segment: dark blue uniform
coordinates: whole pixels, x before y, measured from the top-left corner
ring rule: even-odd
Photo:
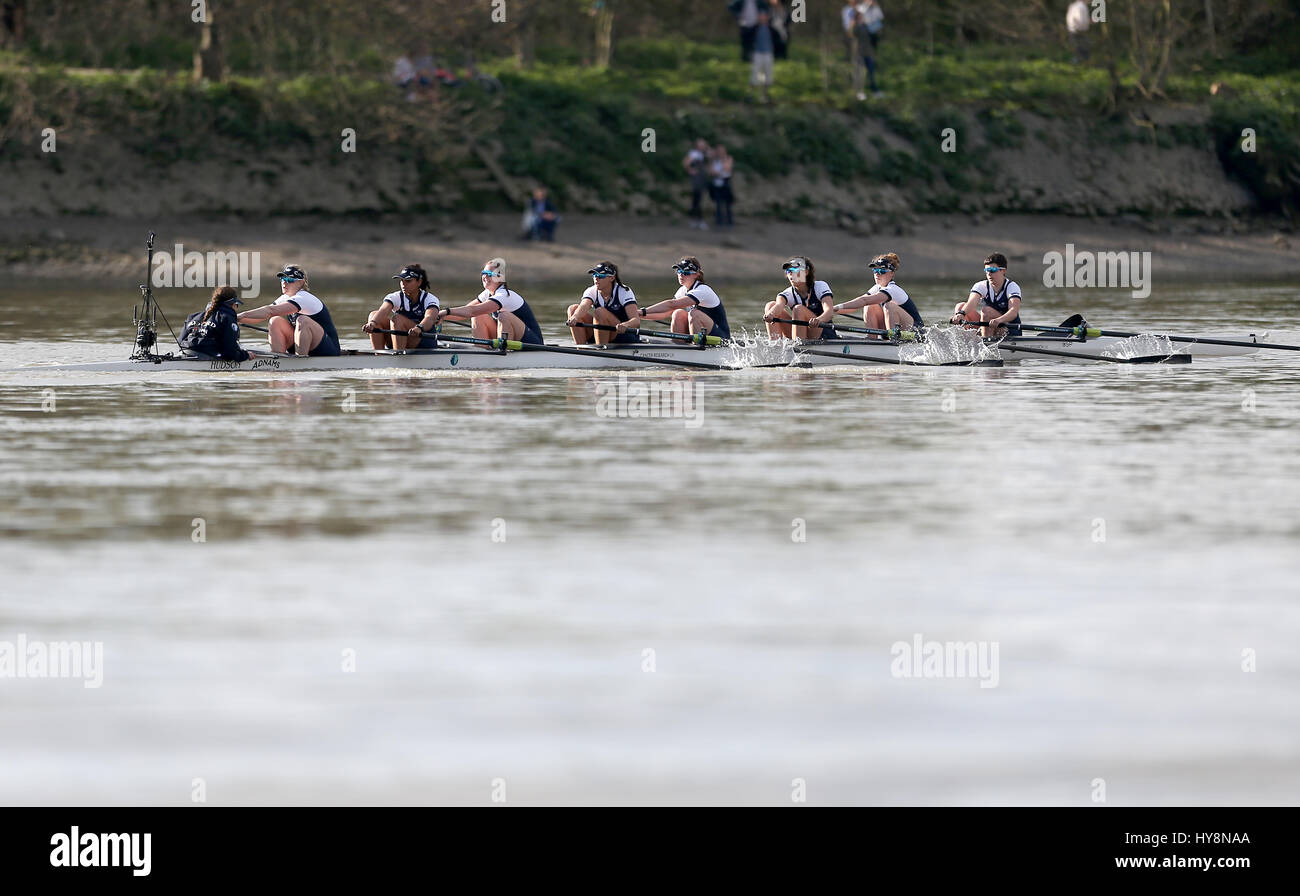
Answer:
[[[248,352],[241,347],[239,341],[239,326],[236,313],[229,303],[221,303],[207,320],[203,320],[204,311],[196,312],[188,317],[178,341],[181,347],[199,354],[222,360],[243,361],[249,358]]]

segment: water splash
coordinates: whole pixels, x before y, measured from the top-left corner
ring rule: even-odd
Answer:
[[[907,362],[931,364],[942,364],[1000,359],[996,345],[986,345],[980,337],[977,330],[955,326],[938,326],[925,329],[925,342],[907,343],[900,346],[900,358]]]
[[[1179,350],[1168,337],[1159,335],[1139,335],[1123,339],[1102,350],[1101,354],[1106,357],[1122,359],[1151,356],[1162,356],[1176,354]]]
[[[795,360],[794,341],[782,338],[772,339],[764,333],[751,332],[742,328],[738,331],[733,331],[731,341],[726,347],[728,351],[721,355],[720,363],[737,367],[749,367],[761,365],[788,364]]]

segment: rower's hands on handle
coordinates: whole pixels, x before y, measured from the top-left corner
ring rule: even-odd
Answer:
[[[419,325],[415,325],[410,328],[407,333],[409,338],[418,339],[423,338],[424,332]]]

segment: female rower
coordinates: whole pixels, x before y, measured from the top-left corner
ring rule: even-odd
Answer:
[[[216,359],[242,362],[253,356],[239,345],[239,327],[235,306],[242,304],[234,287],[227,286],[215,288],[206,308],[188,317],[178,341],[181,348]]]
[[[789,282],[789,287],[777,295],[775,300],[767,304],[764,316],[769,338],[791,338],[793,329],[795,336],[806,339],[837,338],[832,325],[833,310],[832,305],[833,293],[826,281],[816,280],[814,266],[809,258],[797,255],[782,265],[782,269]],[[811,322],[807,327],[777,323],[776,319],[791,319]]]
[[[951,323],[982,322],[981,337],[1020,336],[1022,331],[1019,311],[1021,304],[1021,290],[1017,283],[1008,279],[1005,273],[1008,262],[1004,254],[996,252],[986,257],[984,264],[985,279],[974,284],[967,299],[956,306]]]
[[[272,304],[240,313],[237,320],[242,323],[268,321],[269,343],[272,351],[307,356],[340,356],[339,338],[328,309],[322,301],[307,290],[307,276],[300,266],[287,265],[275,275],[281,280],[282,296]]]
[[[924,325],[918,309],[905,291],[894,280],[895,274],[902,264],[897,253],[889,252],[876,257],[869,263],[876,283],[868,292],[856,298],[834,306],[836,312],[864,308],[863,319],[868,328],[887,330],[898,328],[918,328]]]
[[[730,339],[730,332],[725,309],[720,298],[712,288],[705,284],[702,269],[698,259],[688,255],[673,265],[680,286],[673,298],[659,302],[642,311],[642,317],[658,319],[671,316],[671,330],[676,333],[702,334]]]
[[[575,344],[585,344],[591,341],[593,334],[597,345],[613,343],[634,343],[639,341],[639,335],[632,331],[640,326],[640,313],[633,291],[621,282],[617,266],[612,261],[602,261],[588,271],[594,282],[583,294],[579,302],[569,306],[567,323],[570,328]],[[582,323],[618,328],[616,333],[577,326]]]
[[[441,309],[438,321],[448,317],[472,319],[474,336],[481,339],[499,338],[535,344],[544,344],[540,327],[531,309],[522,296],[509,288],[506,279],[506,263],[503,258],[495,257],[484,264],[480,274],[484,290],[468,304],[453,309]]]
[[[371,334],[372,348],[379,350],[390,346],[394,351],[436,347],[436,341],[432,336],[426,339],[425,334],[437,327],[440,299],[428,291],[429,283],[425,270],[418,264],[408,264],[392,278],[399,281],[400,288],[384,297],[379,307],[369,315],[363,330]],[[388,335],[374,331],[387,329],[406,331],[403,335]]]

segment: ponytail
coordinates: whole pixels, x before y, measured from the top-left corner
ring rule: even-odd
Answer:
[[[206,322],[215,312],[219,306],[238,297],[237,291],[232,286],[225,286],[214,289],[210,300],[204,311],[202,322]]]

